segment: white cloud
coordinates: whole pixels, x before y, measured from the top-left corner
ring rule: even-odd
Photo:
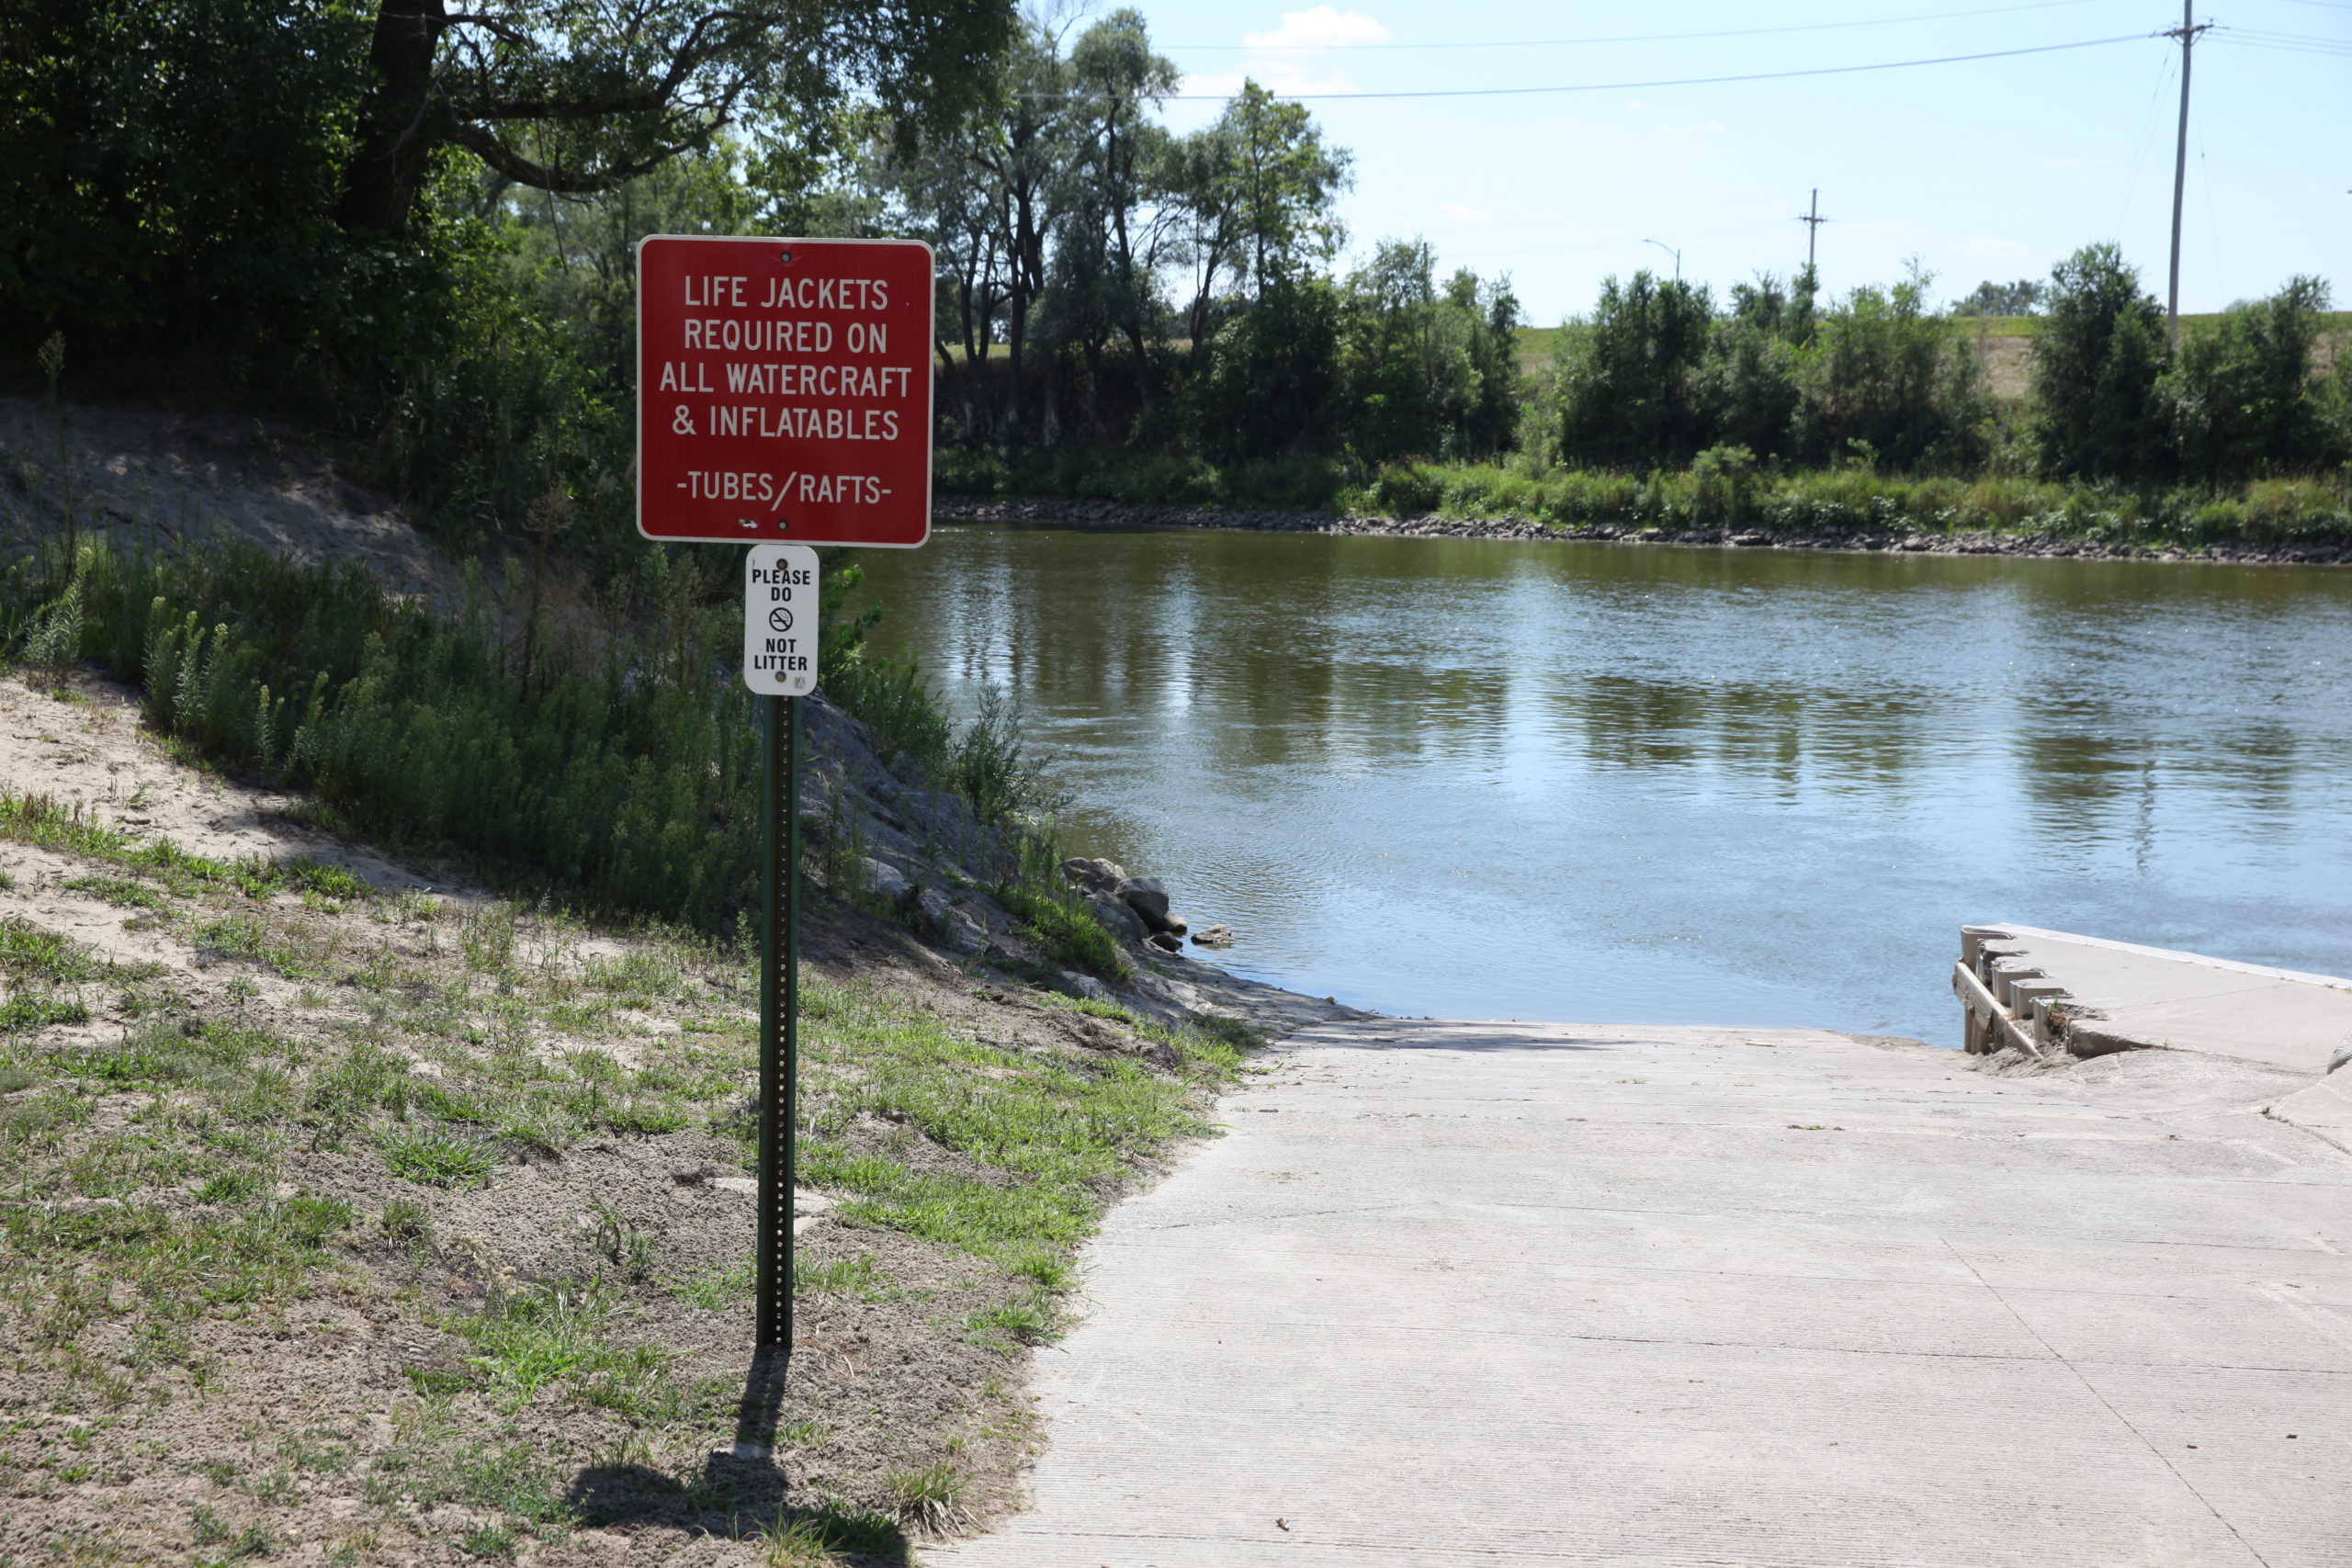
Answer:
[[[1483,209],[1453,203],[1443,203],[1441,209],[1444,216],[1451,220],[1460,222],[1487,222],[1496,220],[1500,215]]]
[[[1629,111],[1637,112],[1645,112],[1652,107],[1646,101],[1638,99],[1629,99],[1624,106]]]
[[[1342,12],[1327,4],[1302,11],[1283,13],[1281,25],[1271,32],[1244,34],[1243,43],[1250,48],[1268,51],[1311,50],[1385,42],[1390,39],[1388,29],[1373,17],[1355,11]]]
[[[1677,126],[1670,125],[1660,127],[1659,133],[1666,136],[1681,137],[1697,136],[1722,132],[1728,129],[1719,121],[1710,118],[1694,124]]]

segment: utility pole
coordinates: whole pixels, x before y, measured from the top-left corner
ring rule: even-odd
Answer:
[[[2178,38],[2181,47],[2181,86],[2170,246],[2170,261],[2167,309],[2169,342],[2177,348],[2178,336],[2178,304],[2180,272],[2180,242],[2185,186],[2186,144],[2189,110],[2190,74],[2193,45],[2197,38],[2213,24],[2195,24],[2192,0],[2184,0],[2184,18],[2180,28],[2166,30],[2163,36]]]
[[[1808,249],[1807,270],[1810,274],[1815,267],[1817,230],[1821,224],[1830,220],[1820,216],[1818,212],[1818,190],[1816,186],[1811,192],[1811,206],[1809,213],[1798,215],[1796,220],[1808,225]]]

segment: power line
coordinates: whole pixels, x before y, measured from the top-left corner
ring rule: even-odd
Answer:
[[[2165,36],[2161,33],[2136,33],[2068,43],[1850,66],[1808,68],[1777,72],[1684,78],[1505,88],[1436,89],[1395,91],[1293,93],[1273,95],[1289,101],[1417,99],[1509,96],[1633,90],[1806,78],[1973,62],[2082,50]],[[1238,96],[1234,94],[1170,94],[1173,101],[1227,102]],[[1092,95],[1039,94],[1029,97],[1064,101],[1077,100]]]
[[[2048,10],[2092,3],[2096,0],[2041,0],[2037,3],[1864,20],[1705,31],[1522,40],[1439,41],[1432,42],[1340,41],[1291,45],[1267,42],[1230,44],[1170,44],[1163,47],[1192,51],[1321,52],[1327,51],[1425,51],[1582,46],[1658,41],[1676,41],[1815,32]]]
[[[2257,47],[2330,55],[2352,54],[2352,39],[2335,39],[2236,28],[2222,24],[2209,24],[2219,41],[2225,37],[2227,40]]]

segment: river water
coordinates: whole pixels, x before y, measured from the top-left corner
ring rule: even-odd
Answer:
[[[876,645],[913,652],[961,716],[989,682],[1013,693],[1078,803],[1062,817],[1063,846],[1165,878],[1182,914],[1237,930],[1227,967],[1384,1012],[1447,1017],[1821,1026],[1957,1043],[1960,1020],[1947,980],[1962,923],[2009,920],[2327,974],[2352,974],[2352,570],[1180,532],[1127,533],[942,526],[923,550],[862,554],[888,615]]]

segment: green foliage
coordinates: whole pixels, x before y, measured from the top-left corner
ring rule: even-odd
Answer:
[[[1951,314],[1960,317],[2018,317],[2035,314],[2049,297],[2050,286],[2037,279],[2025,278],[2003,285],[1987,279],[1951,307]]]
[[[20,347],[60,325],[96,348],[206,344],[239,353],[300,349],[328,332],[360,258],[347,252],[325,220],[336,190],[352,103],[363,82],[367,18],[359,7],[306,0],[23,0],[0,10],[0,347]]]
[[[2330,298],[2327,284],[2319,278],[2297,276],[2267,299],[2232,307],[2204,331],[2187,336],[2163,388],[2181,467],[2189,477],[2211,482],[2266,473],[2307,471],[2327,457],[2326,386],[2311,376],[2312,355]]]
[[[2033,389],[2041,418],[2041,465],[2045,475],[2093,479],[2157,476],[2168,467],[2167,437],[2154,389],[2167,360],[2162,309],[2141,289],[2137,272],[2123,260],[2119,245],[2103,243],[2085,247],[2053,269],[2046,318],[2033,339]]]
[[[1046,764],[1030,751],[1021,731],[1022,711],[1018,702],[992,684],[981,690],[977,714],[945,754],[941,780],[969,801],[975,818],[984,826],[1011,829],[1026,818],[1049,812],[1063,802],[1054,789]]]
[[[1646,475],[1535,464],[1419,466],[1412,474],[1410,511],[1433,495],[1448,516],[1531,519],[1557,525],[1686,531],[1718,529],[1732,522],[1731,499],[1745,494],[1745,525],[1801,536],[1879,536],[1905,532],[2079,539],[2114,547],[2338,547],[2352,540],[2352,487],[2343,476],[2253,480],[2227,489],[2136,490],[1993,475],[1972,479],[1947,475],[1890,476],[1854,465],[1826,470],[1728,471],[1729,455],[1719,451],[1708,466]],[[1368,488],[1342,492],[1342,505],[1379,513],[1385,491]]]
[[[919,1529],[934,1533],[944,1533],[956,1528],[970,1517],[962,1500],[972,1480],[968,1472],[950,1461],[943,1460],[918,1469],[891,1472],[887,1482],[902,1518]]]
[[[1713,325],[1698,373],[1697,398],[1715,446],[1743,448],[1768,460],[1796,453],[1795,422],[1802,396],[1800,377],[1804,367],[1797,314],[1777,279],[1766,275],[1753,283],[1734,286],[1732,310]],[[1800,290],[1809,321],[1810,295]]]
[[[1565,339],[1558,385],[1564,456],[1585,462],[1633,467],[1684,463],[1708,441],[1696,376],[1706,349],[1713,315],[1712,300],[1705,288],[1678,280],[1662,281],[1642,269],[1627,283],[1607,277],[1591,320],[1581,332]]]
[[[1340,384],[1340,348],[1345,311],[1341,292],[1328,278],[1283,275],[1268,283],[1254,304],[1195,351],[1195,367],[1186,386],[1187,427],[1194,448],[1216,462],[1261,459],[1329,444]]]
[[[1111,980],[1124,979],[1132,970],[1116,942],[1089,911],[1070,898],[1013,881],[994,889],[997,898],[1020,923],[1021,933],[1049,957]]]
[[[423,1204],[405,1199],[392,1199],[385,1204],[379,1220],[379,1229],[387,1238],[397,1242],[416,1243],[429,1241],[433,1229],[430,1213]]]
[[[1379,244],[1370,265],[1351,275],[1347,288],[1349,320],[1342,358],[1348,444],[1360,457],[1375,461],[1407,454],[1473,457],[1505,450],[1513,443],[1518,421],[1516,345],[1519,305],[1507,282],[1489,286],[1467,270],[1457,271],[1441,292],[1435,282],[1435,255],[1426,242]]]
[[[1957,334],[1951,321],[1927,309],[1928,275],[1916,271],[1889,288],[1858,287],[1821,316],[1815,346],[1808,353],[1798,446],[1815,460],[1837,460],[1854,454],[1902,471],[1965,469],[1982,457],[1982,424],[1989,413],[1975,355]]]

